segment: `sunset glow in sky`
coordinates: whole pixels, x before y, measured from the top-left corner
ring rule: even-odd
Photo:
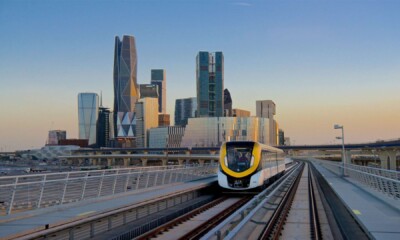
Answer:
[[[7,151],[42,147],[45,143],[49,129],[67,130],[67,138],[78,138],[77,95],[81,92],[103,92],[103,105],[112,108],[113,104],[113,60],[115,36],[130,35],[135,36],[138,58],[138,83],[150,83],[150,69],[166,69],[167,79],[167,112],[173,116],[176,98],[196,97],[195,58],[199,51],[223,51],[225,59],[225,88],[229,88],[233,101],[233,107],[250,110],[255,116],[255,100],[272,99],[277,105],[277,122],[294,144],[321,144],[340,143],[334,138],[341,133],[332,127],[336,123],[344,125],[346,143],[357,143],[400,138],[400,0],[305,0],[301,1],[291,0],[238,1],[228,0],[73,1],[3,0],[0,5],[0,151]]]

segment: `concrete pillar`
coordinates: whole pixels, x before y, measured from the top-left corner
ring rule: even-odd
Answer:
[[[114,158],[107,158],[107,167],[111,167],[112,166],[114,162]]]
[[[386,150],[384,151],[379,151],[378,154],[379,158],[381,161],[381,168],[384,169],[392,170],[396,170],[397,166],[396,165],[396,151],[394,150]]]
[[[352,164],[351,155],[351,151],[349,150],[345,150],[346,160],[346,164]]]
[[[124,167],[128,167],[130,162],[130,158],[125,158],[123,159],[124,163]]]
[[[166,159],[162,159],[162,166],[166,166],[167,164],[167,159],[165,158]]]
[[[141,158],[142,164],[142,166],[147,166],[148,159],[146,158]]]
[[[390,156],[390,170],[397,170],[397,166],[396,155],[397,152],[395,151],[391,151]]]

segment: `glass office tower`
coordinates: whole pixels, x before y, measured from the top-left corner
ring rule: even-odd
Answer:
[[[152,69],[151,72],[151,84],[157,85],[158,87],[158,101],[159,107],[158,112],[161,113],[166,113],[166,71],[163,69]]]
[[[206,52],[199,52],[196,59],[196,76],[197,96],[198,108],[197,117],[212,117],[214,116],[219,117],[224,116],[224,57],[222,52],[216,52],[212,53]]]
[[[138,95],[137,74],[137,57],[135,43],[135,38],[132,36],[123,36],[121,41],[118,35],[115,39],[114,68],[114,122],[115,137],[134,137],[133,133],[135,128],[135,105],[138,100],[139,94]]]
[[[88,139],[89,146],[96,144],[96,126],[98,117],[99,105],[99,96],[95,93],[78,93],[78,110],[79,132],[79,139]]]
[[[109,143],[110,137],[111,139],[113,135],[112,120],[112,115],[109,109],[104,107],[100,107],[99,109],[97,127],[97,147],[109,147]]]
[[[189,118],[193,118],[196,117],[197,107],[197,99],[195,98],[186,98],[182,99],[176,99],[175,106],[174,120],[175,126],[186,126]]]

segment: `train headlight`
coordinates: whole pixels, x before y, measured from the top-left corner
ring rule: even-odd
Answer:
[[[253,166],[254,162],[254,155],[252,155],[251,162],[250,161],[250,166]]]
[[[225,156],[224,160],[225,166],[228,166],[227,156]]]

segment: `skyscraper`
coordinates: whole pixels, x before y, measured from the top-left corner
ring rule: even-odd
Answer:
[[[197,97],[198,117],[212,117],[216,116],[220,117],[224,115],[224,96],[223,92],[224,88],[224,57],[222,52],[217,52],[211,53],[202,51],[198,53],[196,60],[196,75]]]
[[[136,146],[140,148],[148,147],[148,130],[151,128],[158,127],[158,102],[157,98],[142,98],[136,104],[136,118],[137,116],[136,123]]]
[[[282,146],[285,145],[285,135],[283,130],[281,129],[279,129],[278,134],[279,138],[278,145]]]
[[[271,100],[259,100],[261,101],[256,101],[256,116],[259,117],[264,118],[268,118],[269,120],[269,129],[268,144],[274,146],[278,144],[277,139],[277,124],[275,120],[274,121],[274,116],[276,113],[276,107],[275,103]]]
[[[225,89],[224,92],[224,116],[229,117],[230,115],[231,117],[233,113],[232,112],[232,99],[230,93],[228,89]]]
[[[183,126],[187,125],[188,122],[188,118],[192,118],[196,117],[197,107],[197,99],[195,98],[186,98],[184,99],[176,99],[175,105],[175,109],[174,120],[175,126]]]
[[[79,139],[88,139],[89,146],[96,144],[96,126],[98,117],[99,101],[99,96],[95,93],[78,93],[78,110],[79,132]]]
[[[159,107],[158,112],[161,113],[166,113],[166,71],[163,69],[152,69],[151,72],[151,84],[154,84],[158,86],[158,101]]]
[[[114,125],[115,137],[134,137],[135,121],[135,105],[139,97],[137,81],[137,57],[135,44],[135,40],[133,36],[123,36],[122,42],[117,35],[115,39],[114,68]]]
[[[97,147],[109,147],[109,141],[112,136],[113,129],[112,128],[112,116],[110,111],[108,108],[100,106],[99,109],[97,125]]]
[[[273,119],[273,117],[276,113],[276,107],[275,103],[271,100],[258,100],[260,101],[256,101],[256,116],[259,117],[268,118]]]

